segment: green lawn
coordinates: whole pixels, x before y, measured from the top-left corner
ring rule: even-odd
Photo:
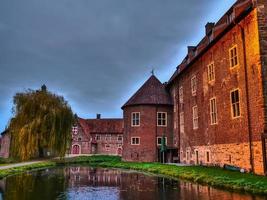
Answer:
[[[0,170],[0,178],[10,175],[16,174],[21,172],[30,170],[57,166],[62,165],[81,164],[96,167],[116,168],[129,169],[152,173],[165,176],[170,178],[188,180],[194,182],[206,184],[216,187],[223,188],[229,190],[245,191],[247,192],[261,194],[267,194],[267,177],[253,175],[251,174],[242,174],[238,172],[229,171],[219,168],[210,167],[194,166],[184,166],[184,167],[172,165],[166,165],[158,163],[144,163],[126,162],[122,162],[120,158],[115,156],[92,156],[88,157],[83,157],[67,158],[65,159],[40,163],[27,166],[8,169],[4,170]]]

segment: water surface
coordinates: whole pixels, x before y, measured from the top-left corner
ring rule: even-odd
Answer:
[[[13,200],[51,200],[55,199],[86,200],[173,200],[171,199],[180,200],[244,200],[267,200],[267,197],[236,193],[215,189],[211,187],[194,184],[188,182],[171,180],[162,177],[158,177],[133,171],[120,170],[116,169],[110,169],[94,168],[82,166],[74,166],[70,167],[61,167],[25,173],[5,178],[0,181],[0,199]]]

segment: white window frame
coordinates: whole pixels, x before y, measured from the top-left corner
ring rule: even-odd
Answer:
[[[233,45],[229,50],[229,55],[230,69],[232,69],[238,66],[239,65],[238,50],[237,45]]]
[[[157,126],[164,127],[168,126],[167,125],[167,112],[157,112]],[[162,115],[165,115],[165,118],[162,117]],[[160,120],[162,124],[159,124],[159,122]],[[165,124],[162,123],[165,121]],[[161,117],[158,116],[161,115]]]
[[[182,103],[183,103],[184,96],[183,93],[183,86],[180,86],[179,91],[179,102]]]
[[[160,142],[159,144],[159,139],[162,139],[162,137],[158,136],[157,139],[157,145],[160,146],[161,144]],[[167,137],[165,137],[165,145],[167,145]]]
[[[185,129],[184,124],[185,120],[184,122],[184,112],[180,112],[179,121],[180,125],[179,123],[180,129],[180,133],[185,133]]]
[[[191,88],[192,96],[196,96],[197,90],[197,79],[196,75],[193,75],[191,79]]]
[[[199,128],[198,117],[199,119],[198,114],[198,106],[196,105],[192,107],[192,111],[193,123],[193,129],[195,130]]]
[[[140,137],[131,137],[131,145],[140,145],[141,142]],[[136,141],[134,142],[133,143],[134,139],[138,139],[137,138],[139,139],[139,143],[136,143]]]
[[[241,117],[241,104],[240,106],[241,102],[241,93],[239,88],[237,88],[233,90],[230,92],[230,97],[231,111],[231,115],[233,119],[235,119]],[[238,91],[238,98],[239,96],[238,102],[233,103],[232,98],[232,93],[236,91]],[[234,112],[235,114],[234,110],[234,106],[236,110],[237,107],[239,111],[239,115],[236,115],[235,117]]]
[[[140,126],[140,122],[141,118],[140,112],[132,112],[131,115],[131,126],[134,127],[139,127]],[[137,113],[139,117],[139,118],[136,117]],[[137,122],[138,120],[138,124]]]
[[[105,139],[105,141],[111,141],[112,139],[112,138],[111,134],[106,134]]]
[[[78,126],[77,125],[72,127],[72,131],[73,135],[77,135],[78,133]]]
[[[96,142],[97,141],[101,141],[101,135],[97,134],[95,137]],[[99,137],[99,139],[96,138]]]
[[[119,142],[123,142],[123,136],[122,135],[118,135],[117,138],[118,143]],[[118,139],[121,138],[121,140]]]
[[[218,120],[217,109],[217,102],[216,97],[214,97],[210,99],[210,123],[211,125],[215,125],[218,124]]]
[[[208,70],[208,82],[210,83],[215,81],[215,66],[214,62],[212,62],[207,66]]]
[[[111,146],[109,145],[111,144],[105,144],[105,149],[106,151],[110,151]]]

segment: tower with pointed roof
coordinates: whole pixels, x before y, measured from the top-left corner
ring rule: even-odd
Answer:
[[[171,97],[164,84],[159,81],[153,73],[150,77],[132,97],[122,106],[124,118],[124,136],[123,153],[122,158],[126,161],[154,162],[163,161],[163,154],[160,150],[162,141],[166,138],[166,143],[167,149],[165,153],[165,161],[171,161],[172,157],[172,153],[177,151],[173,150],[173,131],[172,127],[173,121],[173,103]]]

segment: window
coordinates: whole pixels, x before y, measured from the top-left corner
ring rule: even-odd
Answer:
[[[162,143],[162,137],[157,137],[157,145],[161,145]],[[165,137],[165,145],[167,145],[167,137]]]
[[[231,92],[231,104],[232,116],[233,118],[240,117],[241,114],[240,109],[240,99],[239,90],[237,89]]]
[[[123,140],[123,138],[120,134],[117,139],[117,141],[122,142]]]
[[[193,76],[191,79],[191,87],[192,95],[195,96],[196,95],[197,87],[197,80],[196,76]]]
[[[179,120],[180,124],[180,133],[184,133],[184,112],[181,112],[180,115],[180,122]]]
[[[193,129],[198,129],[198,108],[199,107],[195,106],[193,108]]]
[[[140,126],[140,112],[135,112],[133,113],[132,114],[132,126]]]
[[[209,64],[208,67],[208,81],[211,82],[215,80],[215,71],[214,62],[213,62]]]
[[[78,141],[82,141],[82,138],[80,137],[79,136]]]
[[[108,144],[105,145],[105,150],[108,151],[110,151],[110,145]]]
[[[199,151],[197,150],[195,150],[195,164],[198,165],[199,163]]]
[[[190,159],[190,150],[187,150],[186,153],[186,160],[189,161]]]
[[[230,61],[230,67],[232,68],[238,65],[238,56],[237,49],[237,45],[233,46],[232,49],[231,47],[229,51]]]
[[[216,98],[212,98],[211,100],[210,98],[210,113],[211,125],[217,124],[217,109]]]
[[[111,134],[106,134],[105,140],[108,141],[112,140],[111,139]]]
[[[182,85],[179,89],[179,102],[182,103],[183,103],[183,89]]]
[[[96,140],[99,141],[101,140],[101,136],[100,135],[96,135]]]
[[[157,115],[157,126],[167,126],[167,113],[165,112],[158,112]]]
[[[131,140],[131,145],[140,145],[140,137],[132,137]]]
[[[206,151],[206,163],[210,163],[210,151]]]
[[[78,133],[78,126],[76,125],[72,127],[72,133],[75,135],[79,134]]]

